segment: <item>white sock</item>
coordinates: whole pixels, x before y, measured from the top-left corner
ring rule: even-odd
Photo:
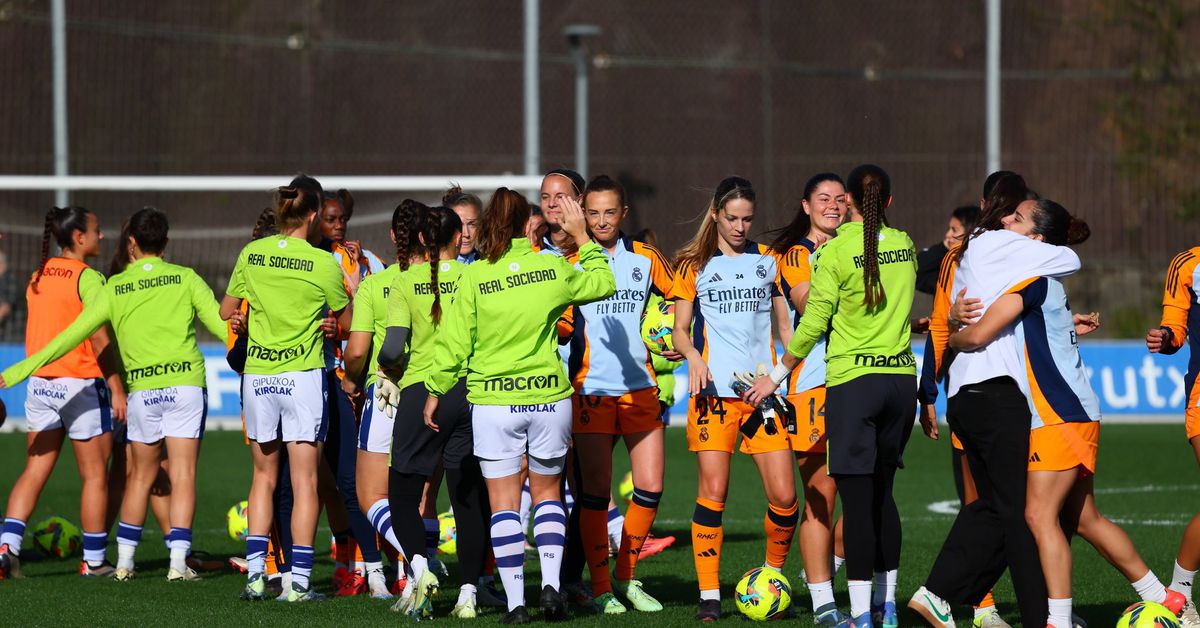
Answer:
[[[383,571],[383,564],[381,560],[376,562],[366,562],[365,565],[366,574],[372,573],[376,571]]]
[[[168,535],[169,539],[168,543],[170,560],[170,568],[183,573],[187,570],[186,559],[191,547],[192,539],[192,532],[190,528],[178,528],[172,527]]]
[[[831,579],[837,575],[845,562],[845,557],[834,554],[833,558],[832,575]]]
[[[380,499],[370,506],[366,515],[378,533],[382,536],[398,551],[400,556],[404,558],[405,554],[393,530],[389,503],[387,499]]]
[[[461,586],[459,596],[456,605],[461,605],[475,601],[476,591],[476,587],[473,585],[467,584]]]
[[[874,588],[872,602],[873,606],[880,607],[887,602],[895,602],[895,592],[898,575],[898,570],[891,570],[884,572],[874,572]]]
[[[848,580],[847,585],[851,603],[850,608],[852,618],[857,618],[865,614],[869,614],[872,591],[872,582],[868,580]]]
[[[412,573],[412,581],[417,582],[428,569],[428,559],[422,555],[416,555],[409,558],[409,563]]]
[[[186,561],[188,552],[188,548],[178,547],[172,547],[169,556],[169,567],[179,572],[183,572],[186,571],[187,567]]]
[[[1192,585],[1197,571],[1184,569],[1176,560],[1174,567],[1173,579],[1170,588],[1183,594],[1188,600],[1192,600]]]
[[[134,556],[138,545],[132,544],[118,543],[118,556],[117,569],[127,569],[132,571],[134,568]]]
[[[490,538],[496,561],[496,569],[503,585],[509,611],[524,605],[524,586],[523,573],[525,536],[521,527],[519,515],[512,511],[499,511],[492,514],[490,525]]]
[[[700,590],[700,600],[720,600],[720,589],[712,589],[708,590]]]
[[[814,612],[828,604],[833,604],[835,601],[832,580],[818,583],[808,583],[809,592],[812,599],[812,604]]]
[[[538,549],[540,561],[542,586],[549,586],[556,591],[560,591],[560,572],[566,539],[566,510],[559,501],[544,501],[536,505],[533,510],[533,528],[535,543]]]
[[[532,505],[532,500],[528,480],[523,487],[519,512],[520,521],[520,525],[522,533],[528,531],[529,527],[529,518]]]
[[[1131,583],[1133,587],[1142,600],[1150,602],[1160,603],[1166,600],[1166,589],[1152,571],[1147,572],[1145,576],[1135,582]]]
[[[1052,598],[1048,598],[1048,623],[1052,625],[1056,628],[1073,628],[1072,615],[1072,598],[1056,599]]]

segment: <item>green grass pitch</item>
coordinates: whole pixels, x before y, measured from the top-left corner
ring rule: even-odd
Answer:
[[[292,606],[276,603],[248,604],[237,599],[245,577],[228,571],[206,577],[203,582],[170,584],[165,581],[167,553],[151,516],[140,551],[138,579],[128,583],[78,578],[75,560],[26,562],[24,580],[0,582],[1,625],[296,625],[351,625],[408,621],[389,612],[387,603],[363,597]],[[1101,509],[1125,528],[1158,576],[1168,582],[1181,530],[1197,508],[1197,468],[1180,426],[1108,425],[1102,431],[1097,497]],[[639,576],[667,608],[660,614],[629,613],[618,619],[577,614],[574,624],[638,626],[691,625],[697,596],[689,539],[690,516],[695,494],[695,463],[685,444],[683,429],[669,429],[667,438],[668,454],[666,491],[654,532],[679,538],[674,547],[639,564]],[[924,578],[950,524],[952,516],[931,510],[929,505],[954,499],[947,441],[930,442],[917,432],[906,454],[908,466],[897,479],[897,496],[904,523],[904,541],[898,598],[901,606]],[[243,545],[230,539],[225,530],[225,511],[246,495],[249,484],[249,453],[236,433],[207,434],[200,462],[199,502],[195,524],[195,548],[221,555],[241,554]],[[742,572],[762,562],[764,497],[755,471],[747,456],[736,455],[726,512],[722,576],[726,621],[740,621],[728,595]],[[1136,596],[1123,578],[1080,539],[1075,541],[1075,610],[1093,626],[1111,625]],[[78,478],[68,446],[31,520],[31,524],[56,513],[78,522]],[[24,435],[0,434],[0,487],[6,492],[22,469]],[[801,566],[797,546],[784,572],[792,582],[801,626],[811,621],[810,601],[797,575]],[[434,604],[442,624],[457,595],[452,557],[451,578]],[[1018,623],[1007,576],[996,590],[1000,608],[1008,622]],[[320,552],[314,575],[319,587],[328,591],[332,566],[327,552]],[[527,560],[530,600],[536,600],[536,559]],[[500,612],[487,609],[477,623],[490,626],[500,618]],[[838,575],[838,604],[847,606],[843,574]],[[622,475],[628,459],[618,447],[616,478]],[[328,535],[324,529],[319,533],[318,548],[326,547]],[[959,618],[969,618],[969,609],[957,609]]]

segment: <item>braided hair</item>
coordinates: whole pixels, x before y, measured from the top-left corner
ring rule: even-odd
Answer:
[[[49,210],[45,217],[40,260],[39,266],[33,278],[31,286],[35,294],[39,292],[39,283],[51,253],[50,245],[52,237],[60,249],[66,250],[73,247],[73,236],[76,231],[87,232],[87,219],[91,212],[83,207],[75,206],[67,207],[54,207]]]
[[[257,219],[252,232],[252,240],[256,240],[268,236],[277,234],[275,210],[271,207],[267,207],[262,211]]]
[[[452,243],[462,230],[462,222],[457,213],[445,206],[430,208],[421,224],[419,240],[429,261],[431,278],[430,282],[433,298],[430,315],[435,324],[440,322],[442,310],[440,303],[440,286],[438,278],[441,251]]]
[[[420,251],[420,243],[418,237],[421,225],[429,209],[426,205],[411,199],[404,199],[393,212],[391,230],[396,246],[397,263],[402,271],[409,269],[411,257]]]
[[[878,256],[879,233],[882,227],[887,225],[885,210],[890,195],[890,177],[881,167],[871,164],[863,164],[853,169],[847,178],[847,191],[863,219],[863,253],[864,303],[868,311],[872,310],[882,305],[887,297],[880,279]]]

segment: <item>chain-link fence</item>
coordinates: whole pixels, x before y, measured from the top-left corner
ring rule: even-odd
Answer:
[[[921,244],[939,241],[951,208],[976,201],[984,174],[984,2],[860,2],[571,0],[541,3],[539,43],[542,167],[570,166],[573,159],[574,75],[562,29],[571,23],[597,24],[604,32],[591,40],[590,170],[619,177],[630,190],[633,227],[653,227],[669,252],[688,237],[713,185],[731,172],[749,177],[758,187],[762,229],[782,225],[796,208],[804,180],[817,171],[844,172],[861,161],[878,162],[892,173],[895,203],[888,217]],[[523,170],[521,1],[359,2],[316,0],[113,1],[98,3],[67,0],[70,166],[72,174],[120,175],[274,174],[301,171],[329,174],[493,174]],[[1196,0],[1065,2],[1003,1],[1002,163],[1091,223],[1093,239],[1080,248],[1086,266],[1071,288],[1077,306],[1108,312],[1107,333],[1132,336],[1155,321],[1162,273],[1174,252],[1194,244],[1195,225],[1182,215],[1195,195],[1197,131],[1197,4]],[[0,0],[0,174],[50,174],[53,168],[50,10],[48,0]],[[168,211],[175,231],[169,253],[175,261],[195,266],[220,291],[244,237],[210,237],[199,229],[249,229],[269,194],[92,192],[73,193],[71,201],[95,209],[111,235],[130,212],[148,204]],[[54,200],[51,192],[0,192],[0,215],[10,272],[24,279],[38,261],[42,215]],[[402,195],[362,193],[355,218],[389,213]],[[377,251],[388,249],[382,221],[349,232]],[[20,337],[19,322],[0,324],[5,340]]]

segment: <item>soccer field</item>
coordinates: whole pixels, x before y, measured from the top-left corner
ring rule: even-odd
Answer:
[[[0,608],[8,625],[293,625],[298,623],[351,625],[408,621],[388,611],[389,604],[363,597],[292,606],[272,602],[251,604],[237,600],[245,577],[232,571],[207,575],[203,582],[174,584],[166,583],[167,553],[156,525],[149,521],[139,555],[139,578],[129,583],[78,578],[76,560],[23,563],[27,579],[0,582]],[[1101,509],[1125,528],[1158,576],[1168,582],[1180,531],[1197,508],[1197,469],[1180,425],[1108,425],[1102,431],[1097,498]],[[689,541],[690,518],[695,492],[695,465],[680,428],[667,431],[667,484],[654,533],[678,537],[675,546],[639,564],[639,577],[667,608],[661,614],[645,615],[631,611],[618,619],[576,614],[579,625],[682,625],[692,623],[697,595]],[[905,524],[898,600],[901,605],[923,580],[951,522],[950,506],[955,500],[947,441],[930,442],[917,432],[905,456],[909,467],[897,479],[897,498]],[[208,433],[200,462],[195,548],[219,555],[242,554],[245,546],[229,538],[225,530],[225,511],[246,495],[249,485],[249,454],[237,433]],[[734,456],[733,480],[726,511],[722,577],[726,616],[737,616],[729,594],[742,572],[762,562],[764,499],[759,481],[748,456]],[[1122,577],[1081,540],[1075,540],[1075,611],[1095,627],[1111,625],[1136,596]],[[30,522],[58,513],[78,522],[78,479],[68,446]],[[0,485],[6,492],[22,469],[24,435],[0,434]],[[811,622],[809,599],[797,576],[801,566],[797,545],[784,572],[793,585],[799,622]],[[434,603],[440,622],[453,621],[445,618],[457,595],[454,558],[449,559],[451,577]],[[1007,576],[996,590],[1000,610],[1014,626],[1018,621]],[[332,564],[326,551],[314,567],[315,582],[329,593]],[[530,600],[536,600],[536,558],[527,561]],[[836,583],[839,606],[847,606],[843,572]],[[477,623],[497,623],[503,613],[487,609]],[[619,452],[617,479],[627,464]],[[329,534],[320,532],[318,546],[325,548]],[[958,617],[968,617],[968,609],[959,609]],[[444,495],[440,507],[449,509]],[[912,619],[902,614],[903,625]]]

